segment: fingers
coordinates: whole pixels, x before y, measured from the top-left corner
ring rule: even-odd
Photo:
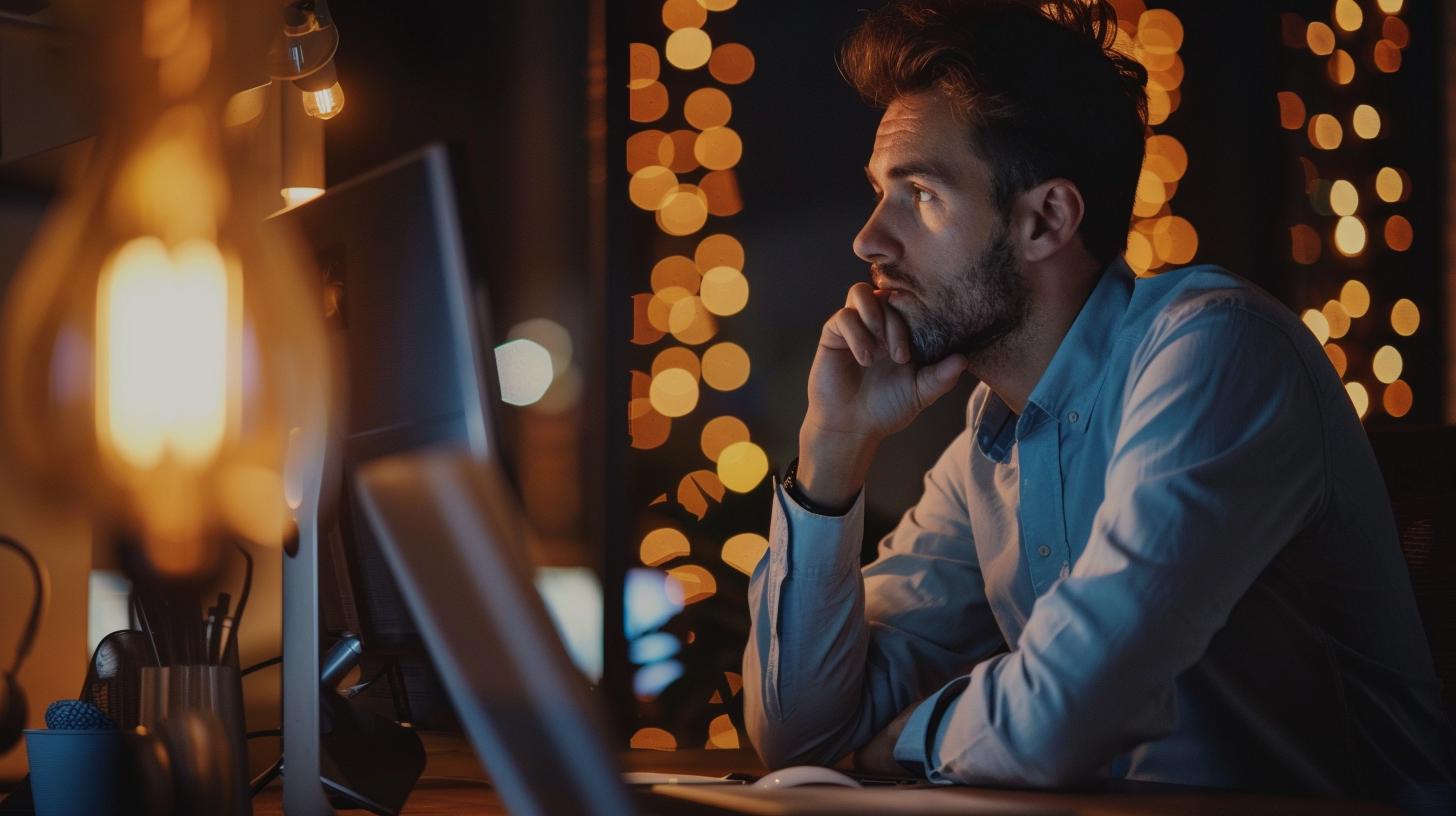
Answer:
[[[922,409],[928,406],[952,389],[967,366],[967,358],[960,354],[953,354],[936,363],[922,367],[916,374],[915,380],[917,396]]]
[[[874,294],[874,288],[863,282],[852,285],[848,292],[845,306],[856,310],[865,326],[877,339],[882,344],[886,342],[885,327],[885,307]]]
[[[831,348],[849,349],[861,366],[867,367],[873,364],[883,349],[881,344],[865,325],[859,312],[852,307],[844,307],[834,314],[825,325],[821,335],[821,345]]]
[[[896,363],[903,364],[910,362],[911,358],[911,343],[909,327],[906,321],[899,311],[885,303],[883,307],[886,328],[885,332],[888,349],[892,358]],[[876,300],[882,300],[889,295],[877,295]]]

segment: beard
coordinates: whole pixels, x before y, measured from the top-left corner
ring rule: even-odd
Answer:
[[[908,290],[912,296],[906,304],[895,304],[909,326],[913,358],[919,366],[934,363],[953,353],[962,353],[973,362],[1022,325],[1028,312],[1030,293],[1016,261],[1007,226],[1003,221],[984,250],[946,278],[934,278],[909,272],[896,265],[876,265],[878,276]]]

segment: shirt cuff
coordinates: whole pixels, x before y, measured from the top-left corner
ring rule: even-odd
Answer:
[[[774,483],[776,512],[772,523],[783,527],[774,538],[788,541],[788,565],[790,574],[839,574],[858,569],[862,531],[864,491],[860,491],[850,509],[841,516],[820,515],[805,509],[791,498],[776,478]]]
[[[939,750],[948,723],[947,710],[969,684],[968,676],[954,679],[920,703],[907,721],[894,747],[892,755],[895,760],[913,773],[923,776],[933,782],[946,782],[937,773]]]

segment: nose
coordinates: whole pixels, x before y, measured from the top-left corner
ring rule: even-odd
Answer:
[[[887,221],[883,201],[875,209],[853,240],[853,250],[860,259],[870,263],[892,264],[900,260],[902,254],[902,246]]]

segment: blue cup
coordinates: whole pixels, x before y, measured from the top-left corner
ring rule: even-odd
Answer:
[[[66,730],[28,729],[24,733],[36,816],[120,816],[123,797],[119,786],[122,755],[122,732],[115,730]]]

